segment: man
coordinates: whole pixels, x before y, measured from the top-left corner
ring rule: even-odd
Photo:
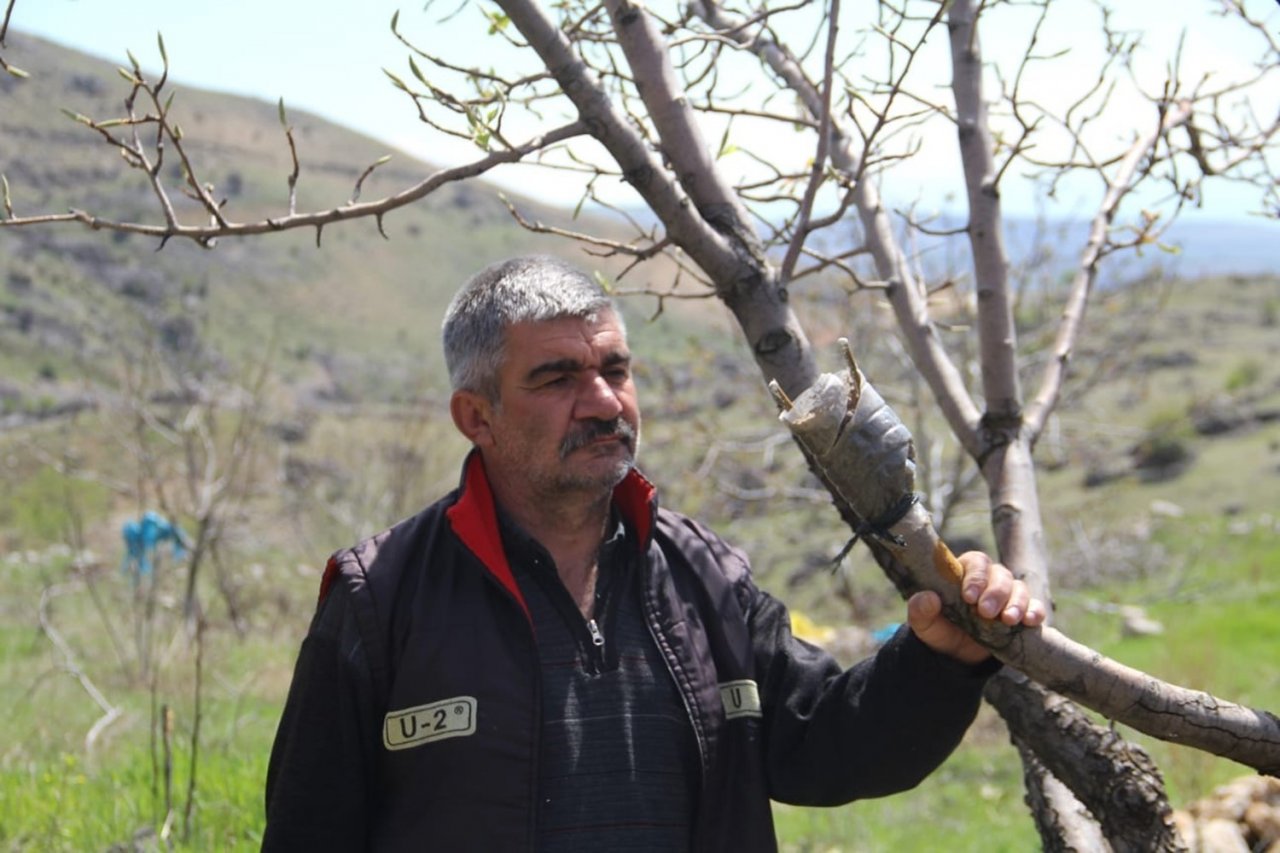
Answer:
[[[591,278],[556,260],[533,256],[490,266],[464,285],[447,310],[443,332],[454,424],[473,444],[458,489],[421,513],[331,558],[322,583],[317,613],[302,649],[268,770],[265,850],[697,850],[775,850],[770,799],[823,806],[904,790],[917,784],[951,752],[974,717],[985,678],[998,666],[983,648],[942,618],[936,594],[921,594],[908,603],[908,624],[870,660],[844,672],[823,652],[792,637],[785,607],[753,584],[745,556],[690,518],[657,507],[655,489],[634,468],[641,421],[623,321]],[[963,556],[965,597],[984,617],[1036,626],[1045,610],[1004,568],[975,552]]]

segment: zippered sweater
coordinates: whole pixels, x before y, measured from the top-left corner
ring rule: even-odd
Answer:
[[[521,851],[534,849],[540,729],[539,663],[530,620],[502,547],[492,494],[478,453],[466,460],[461,487],[410,519],[332,556],[324,572],[317,610],[302,647],[269,761],[264,851]],[[931,651],[904,627],[869,660],[844,671],[829,654],[793,636],[786,607],[753,584],[746,556],[692,519],[658,507],[654,487],[634,470],[614,491],[615,504],[638,535],[644,617],[683,700],[698,745],[701,773],[692,847],[695,851],[776,851],[770,801],[826,806],[910,789],[952,752],[975,715],[983,683],[994,666],[967,667]]]

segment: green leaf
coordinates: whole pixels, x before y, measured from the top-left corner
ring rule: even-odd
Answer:
[[[391,20],[390,26],[393,33],[397,31],[398,26],[398,22],[400,11],[397,9],[394,13]]]
[[[134,71],[140,74],[141,70],[140,65],[136,58],[131,51],[126,50],[126,54]]]
[[[278,115],[281,125],[287,129],[288,126],[285,107],[283,97],[280,97],[278,101]]]
[[[396,87],[406,92],[412,92],[402,79],[392,72],[384,68],[384,72]]]
[[[162,34],[158,31],[157,35],[157,39],[160,55],[166,67],[168,66],[169,61],[164,41]]]
[[[6,65],[5,69],[9,75],[19,79],[26,79],[30,76],[28,72],[14,66]]]
[[[117,73],[128,82],[134,85],[139,85],[142,81],[130,71],[122,67],[117,67]]]
[[[490,22],[490,26],[488,32],[489,35],[494,35],[506,29],[511,23],[510,19],[506,14],[497,12],[492,12],[487,14]]]
[[[429,88],[431,87],[412,56],[409,56],[409,64],[411,71],[417,79]]]

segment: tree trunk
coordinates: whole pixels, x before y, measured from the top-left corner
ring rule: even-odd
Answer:
[[[1029,752],[1055,777],[1063,782],[1100,823],[1104,834],[1115,853],[1146,851],[1182,851],[1186,849],[1176,832],[1160,772],[1145,751],[1111,731],[1095,725],[1070,701],[1046,690],[1008,667],[990,681],[984,695],[1007,723],[1014,743],[1025,756]]]

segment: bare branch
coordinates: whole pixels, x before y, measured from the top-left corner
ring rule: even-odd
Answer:
[[[8,0],[3,18],[0,22],[0,47],[3,47],[8,30],[13,10],[17,0]]]
[[[817,150],[805,192],[800,204],[792,237],[780,269],[779,279],[784,283],[790,280],[802,248],[810,233],[809,222],[814,204],[826,167],[831,129],[831,106],[835,48],[837,41],[840,0],[830,0],[827,48],[825,58],[819,118]]]
[[[640,95],[657,132],[664,155],[671,164],[678,180],[706,218],[721,224],[746,220],[738,198],[719,178],[712,155],[673,69],[663,38],[648,10],[622,0],[607,0],[606,5],[622,50],[634,75],[644,80]]]
[[[320,228],[330,223],[381,215],[408,205],[428,195],[448,183],[478,176],[499,165],[518,161],[530,153],[567,139],[585,134],[586,128],[582,122],[574,122],[537,137],[508,151],[495,152],[470,164],[437,171],[419,183],[395,194],[373,202],[346,204],[329,210],[287,215],[282,217],[243,223],[227,221],[221,224],[188,226],[177,223],[157,225],[103,219],[84,211],[73,210],[66,214],[8,218],[0,222],[0,227],[17,227],[62,222],[78,222],[92,229],[134,233],[165,239],[176,237],[190,239],[207,247],[215,238],[270,233],[305,227]]]
[[[1016,430],[1021,406],[1021,392],[1018,384],[1016,333],[1009,294],[1007,253],[1004,246],[1002,216],[988,112],[982,84],[983,60],[977,26],[979,13],[972,0],[955,0],[948,13],[953,74],[952,88],[956,102],[958,137],[969,207],[968,236],[971,248],[977,291],[978,328],[982,354],[981,371],[986,410],[984,420],[988,425],[997,420]]]
[[[121,716],[123,710],[109,701],[77,663],[75,655],[70,646],[53,624],[49,614],[49,606],[53,597],[64,592],[64,588],[49,586],[42,591],[38,611],[38,620],[42,631],[58,651],[63,660],[62,667],[77,680],[86,692],[103,713],[85,735],[85,750],[92,750],[98,737],[104,729]]]
[[[1076,341],[1080,333],[1088,300],[1097,276],[1099,262],[1105,254],[1108,229],[1122,200],[1133,188],[1142,163],[1163,136],[1171,130],[1187,121],[1191,114],[1191,102],[1169,104],[1154,128],[1134,141],[1116,172],[1108,181],[1108,190],[1092,221],[1087,242],[1079,260],[1053,349],[1054,356],[1046,365],[1037,395],[1025,412],[1024,427],[1033,440],[1040,435],[1060,396]]]
[[[661,253],[672,244],[669,239],[658,241],[643,249],[614,240],[609,240],[588,234],[546,225],[541,222],[532,222],[524,217],[504,194],[501,199],[514,219],[524,228],[530,232],[560,236],[605,250],[605,256],[624,255],[640,260],[646,260]]]
[[[8,0],[3,18],[0,22],[0,49],[4,48],[9,25],[16,0]],[[23,80],[29,76],[27,72],[10,64],[0,54],[0,69],[12,76]]]

